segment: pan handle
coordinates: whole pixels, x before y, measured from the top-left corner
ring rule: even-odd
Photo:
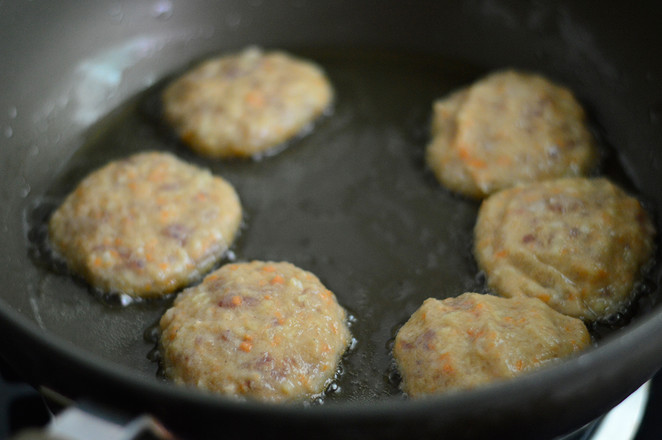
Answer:
[[[98,405],[83,401],[74,404],[68,399],[49,389],[40,388],[40,392],[51,399],[65,405],[65,409],[54,416],[46,427],[38,429],[27,429],[18,434],[10,440],[87,440],[91,439],[100,440],[176,440],[175,436],[166,429],[157,419],[150,415],[144,415],[131,419],[114,411],[105,410]]]

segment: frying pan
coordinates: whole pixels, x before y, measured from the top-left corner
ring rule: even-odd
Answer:
[[[652,213],[660,231],[662,140],[662,77],[660,11],[658,2],[602,2],[598,8],[588,2],[442,1],[181,1],[172,0],[95,2],[67,1],[0,2],[1,81],[0,252],[0,355],[34,385],[80,400],[96,402],[132,415],[151,413],[178,435],[188,438],[275,436],[330,438],[452,438],[551,437],[577,429],[617,404],[662,367],[662,312],[659,306],[660,265],[651,268],[628,312],[592,327],[597,346],[575,358],[516,379],[468,391],[413,402],[402,397],[390,357],[390,344],[397,329],[428,295],[441,298],[485,287],[471,256],[471,231],[479,205],[442,189],[430,176],[421,159],[432,100],[497,68],[512,67],[540,72],[571,88],[586,107],[605,154],[600,170],[641,198]],[[43,226],[53,208],[84,174],[112,159],[143,149],[167,150],[226,177],[236,186],[246,210],[246,223],[233,251],[235,259],[287,260],[318,274],[352,315],[356,347],[345,356],[336,388],[319,402],[278,406],[230,400],[174,386],[161,378],[154,357],[154,324],[173,298],[125,305],[92,291],[47,256]],[[168,78],[206,56],[251,45],[286,49],[322,64],[338,92],[333,112],[277,155],[258,161],[206,161],[185,150],[159,121],[158,92]]]

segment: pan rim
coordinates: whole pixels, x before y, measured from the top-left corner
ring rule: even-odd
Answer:
[[[618,372],[626,370],[632,371],[634,366],[638,366],[638,370],[646,372],[633,380],[634,385],[628,388],[628,393],[618,398],[625,398],[652,375],[662,361],[662,353],[646,341],[662,331],[662,311],[655,310],[615,334],[610,335],[597,345],[575,357],[512,379],[483,386],[476,389],[444,394],[423,399],[391,398],[336,402],[303,408],[300,403],[286,404],[274,404],[255,401],[238,401],[190,388],[181,387],[156,378],[150,379],[146,375],[87,351],[52,333],[48,333],[7,304],[5,300],[0,297],[0,320],[2,324],[21,331],[28,341],[57,354],[70,365],[87,370],[100,377],[169,399],[178,399],[187,404],[194,404],[229,409],[240,409],[249,413],[259,414],[265,412],[283,417],[301,417],[304,412],[309,418],[321,420],[331,416],[339,416],[360,419],[373,416],[410,416],[432,407],[449,408],[454,406],[475,408],[475,404],[483,402],[494,402],[507,396],[528,396],[528,401],[553,392],[560,383],[572,383],[575,389],[588,378],[588,389],[601,385],[596,383],[609,380],[606,376],[595,375],[594,368],[616,358],[621,359],[617,368],[611,370],[609,376],[619,376]],[[53,384],[40,384],[27,377],[33,386],[54,385],[55,390],[68,397],[66,391]],[[95,398],[93,389],[89,396]],[[10,359],[5,360],[14,367]],[[610,403],[615,405],[619,400]]]

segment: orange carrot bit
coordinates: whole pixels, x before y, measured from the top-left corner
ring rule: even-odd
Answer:
[[[207,194],[206,194],[203,192],[199,192],[195,195],[195,199],[199,201],[205,201],[207,198]]]
[[[245,352],[247,353],[251,351],[253,347],[253,344],[249,341],[244,341],[240,343],[239,348],[240,350]]]
[[[518,371],[522,371],[524,364],[523,360],[519,359],[516,363],[516,365],[515,366]]]
[[[285,322],[285,320],[281,312],[277,310],[274,314],[277,320],[278,324],[283,325]]]
[[[539,299],[546,303],[549,303],[551,299],[551,296],[548,294],[543,293],[538,296]]]
[[[170,341],[174,340],[180,328],[178,325],[171,329],[172,330],[168,333],[167,337]]]
[[[284,279],[281,275],[277,275],[273,277],[270,282],[272,285],[279,284],[284,284],[285,280]]]
[[[159,268],[162,270],[167,270],[169,266],[170,265],[166,262],[163,262],[159,264]]]
[[[275,347],[281,344],[282,339],[280,335],[274,335],[271,342],[271,345]]]
[[[321,348],[321,351],[325,353],[327,353],[331,351],[331,348],[329,344],[328,343],[324,343]]]
[[[326,289],[318,292],[319,296],[323,299],[323,301],[327,303],[331,302],[333,295],[333,294],[330,290]]]
[[[242,304],[243,300],[241,296],[237,295],[236,295],[231,298],[231,304],[234,306],[238,306]]]
[[[275,272],[276,268],[274,266],[270,265],[267,265],[262,268],[262,270],[265,272]]]
[[[266,101],[262,93],[256,91],[252,91],[248,93],[247,93],[245,97],[246,102],[250,105],[254,107],[259,108],[264,106]]]
[[[266,300],[270,300],[272,299],[272,295],[268,294],[266,294],[265,296],[264,294],[264,299]]]
[[[484,333],[484,331],[482,330],[468,329],[466,332],[468,336],[469,336],[473,339],[475,339],[483,335]]]
[[[445,352],[440,355],[439,354],[438,361],[442,363],[443,363],[442,369],[443,373],[448,374],[452,374],[455,370],[451,363],[451,357],[450,353],[446,352]]]
[[[250,342],[254,341],[253,340],[253,336],[249,334],[245,334],[243,337],[243,341]]]
[[[508,251],[504,249],[502,249],[494,253],[494,256],[497,258],[503,258],[507,256],[508,255]]]
[[[100,257],[96,257],[93,262],[93,265],[96,267],[100,267],[102,264],[102,259]]]
[[[159,167],[150,171],[149,175],[148,176],[148,180],[152,182],[157,182],[162,181],[165,177],[165,171],[163,167]]]
[[[487,163],[483,160],[480,159],[473,156],[471,152],[466,149],[466,147],[461,146],[458,153],[461,160],[462,160],[472,167],[482,169],[487,167]]]

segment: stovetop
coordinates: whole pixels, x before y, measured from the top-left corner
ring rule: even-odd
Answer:
[[[51,419],[51,415],[41,395],[33,388],[22,381],[20,377],[0,359],[0,439],[8,439],[20,432],[30,428],[39,428],[48,424]],[[648,396],[640,426],[635,435],[629,440],[662,440],[662,369],[650,382],[648,389]],[[614,410],[610,421],[608,415],[590,424],[583,429],[568,435],[558,440],[628,440],[623,438],[623,434],[617,434],[610,431],[610,423],[619,423]]]

